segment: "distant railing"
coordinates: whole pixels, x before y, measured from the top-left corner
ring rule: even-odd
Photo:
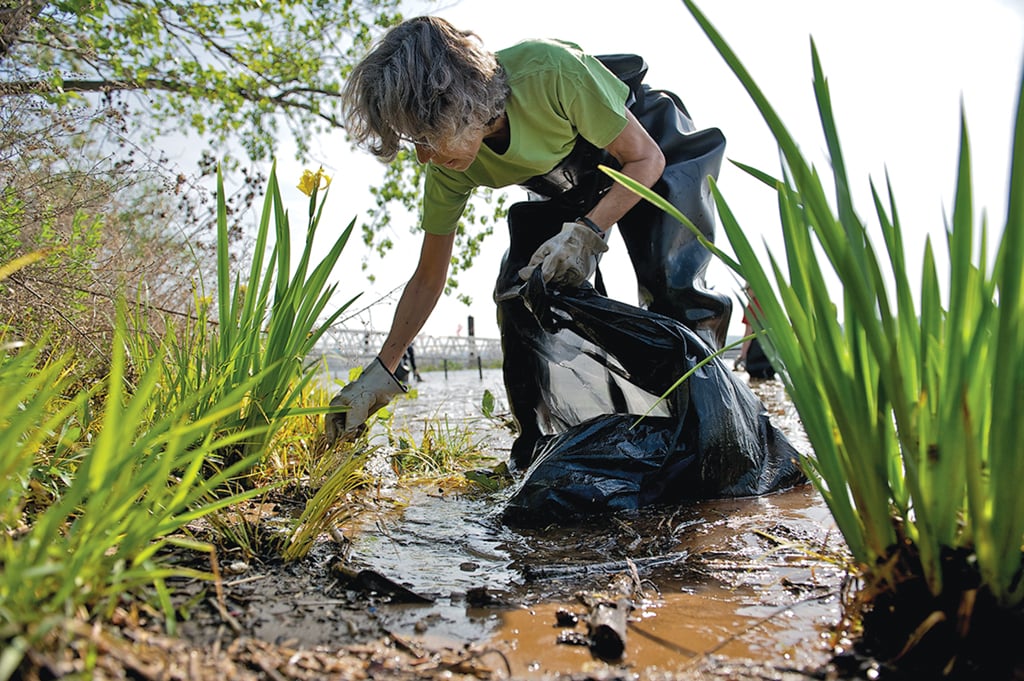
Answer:
[[[470,336],[433,336],[421,334],[415,339],[413,346],[417,368],[443,364],[449,367],[477,368],[481,363],[485,365],[500,361],[502,356],[500,340]],[[376,356],[386,337],[386,332],[370,331],[358,329],[329,328],[320,339],[311,353],[314,359],[325,359],[332,375],[357,365],[361,366]]]
[[[500,340],[470,336],[433,336],[420,334],[413,343],[417,368],[467,368],[476,369],[482,366],[493,366],[501,361],[502,355]],[[357,366],[363,366],[375,357],[388,334],[382,332],[357,329],[330,328],[324,334],[311,353],[309,358],[316,361],[325,360],[330,374],[335,377]],[[734,347],[724,353],[722,359],[731,363],[739,353],[739,347]],[[729,344],[739,339],[730,336]]]

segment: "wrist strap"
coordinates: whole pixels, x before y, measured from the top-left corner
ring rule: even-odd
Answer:
[[[603,230],[592,220],[588,217],[583,216],[576,218],[575,222],[587,226],[603,239],[607,239],[607,233]]]
[[[387,376],[404,392],[408,392],[408,387],[394,375],[395,374],[385,366],[378,355],[370,365],[371,367],[375,364],[379,365],[380,369],[384,371]],[[364,373],[367,371],[364,368]]]

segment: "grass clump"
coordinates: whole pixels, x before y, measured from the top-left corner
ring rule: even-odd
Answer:
[[[191,323],[180,336],[171,336],[170,361],[165,363],[168,407],[188,399],[204,386],[215,385],[212,398],[255,376],[259,377],[247,395],[246,403],[225,427],[243,429],[265,426],[259,436],[245,441],[219,456],[225,466],[253,451],[263,451],[289,417],[311,412],[292,409],[317,372],[306,364],[310,352],[326,330],[346,310],[351,300],[326,315],[326,309],[338,286],[326,284],[352,231],[353,222],[341,233],[320,263],[312,264],[313,243],[330,186],[321,191],[319,177],[311,186],[305,246],[295,263],[290,247],[291,230],[276,174],[272,168],[247,276],[231,275],[228,239],[229,227],[223,180],[218,174],[217,232],[218,242],[216,301],[198,298],[198,322]],[[216,326],[206,322],[208,311],[216,314]],[[148,347],[135,347],[138,355],[149,355]],[[195,415],[201,414],[206,404],[195,404]]]
[[[123,343],[116,343],[94,435],[81,444],[79,462],[48,504],[30,510],[20,506],[18,492],[49,463],[39,450],[54,449],[70,435],[63,427],[91,394],[83,391],[68,401],[61,394],[73,378],[65,372],[67,356],[37,366],[39,357],[31,347],[16,355],[0,353],[0,384],[4,385],[0,426],[8,442],[3,442],[4,500],[0,561],[4,567],[0,584],[3,630],[8,645],[0,661],[0,678],[9,678],[26,649],[42,638],[65,617],[85,612],[107,617],[119,599],[144,587],[151,588],[172,632],[175,618],[166,579],[177,576],[206,576],[196,571],[162,565],[157,555],[170,546],[209,551],[210,546],[177,534],[189,523],[257,492],[213,496],[225,479],[253,461],[244,460],[212,477],[200,476],[200,464],[216,450],[254,435],[253,431],[218,432],[216,422],[238,407],[250,385],[244,384],[221,398],[203,419],[188,419],[189,403],[150,422],[141,418],[151,407],[161,372],[156,368],[140,377],[129,395],[123,379],[126,362]],[[193,399],[208,397],[198,392]]]
[[[55,354],[45,339],[31,344],[0,330],[0,548],[0,679],[17,676],[29,652],[43,650],[85,630],[81,622],[103,623],[128,602],[139,601],[161,617],[169,633],[175,631],[175,580],[217,578],[216,550],[228,543],[255,546],[266,535],[263,517],[250,518],[278,488],[304,499],[304,510],[282,520],[286,526],[266,543],[285,560],[295,560],[307,554],[314,540],[346,515],[345,494],[362,484],[363,449],[329,451],[319,426],[328,395],[312,381],[319,368],[305,359],[314,343],[345,308],[328,315],[325,310],[337,286],[326,283],[352,228],[345,229],[321,262],[312,264],[312,242],[324,205],[319,182],[312,187],[305,248],[296,263],[291,261],[289,225],[274,172],[257,232],[257,248],[247,279],[230,273],[224,184],[218,182],[218,275],[216,300],[198,310],[216,310],[217,324],[209,324],[202,314],[156,338],[123,305],[103,364],[81,362],[73,351]],[[0,280],[31,264],[35,255],[0,265]],[[209,570],[180,553],[209,554]],[[87,671],[94,662],[95,650],[85,650],[81,661]],[[253,525],[240,528],[232,517],[245,517]]]
[[[388,443],[393,450],[392,463],[399,477],[416,478],[442,477],[457,474],[487,458],[485,442],[476,435],[471,427],[460,423],[453,423],[446,415],[422,419],[422,433],[418,438],[409,426],[398,432],[392,431],[388,433]]]
[[[994,644],[1005,629],[1024,634],[1024,565],[1024,496],[1018,492],[1024,469],[1020,448],[1024,425],[1016,411],[1024,396],[1024,137],[1024,108],[1018,112],[1006,223],[990,262],[987,226],[976,228],[972,205],[969,136],[963,122],[955,201],[945,230],[949,280],[940,285],[938,259],[932,242],[925,244],[922,277],[916,290],[909,278],[900,220],[890,185],[884,198],[872,182],[873,208],[885,250],[879,255],[853,202],[827,84],[813,41],[814,88],[831,163],[830,175],[812,166],[736,55],[691,0],[683,1],[747,90],[776,138],[783,160],[783,178],[740,165],[777,191],[786,258],[772,252],[765,267],[712,179],[712,192],[735,259],[708,242],[703,243],[750,285],[761,307],[757,322],[767,352],[794,403],[814,451],[804,467],[825,500],[857,564],[862,584],[857,610],[864,616],[861,644],[869,652],[915,673],[978,678],[979,668],[997,674],[1020,662],[1015,651]],[[617,178],[700,233],[672,206],[612,170]],[[822,265],[827,265],[843,286],[841,302],[832,300]]]

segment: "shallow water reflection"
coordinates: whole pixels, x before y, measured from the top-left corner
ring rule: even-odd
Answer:
[[[682,670],[716,658],[751,658],[785,666],[813,664],[828,655],[821,642],[827,627],[839,618],[842,542],[818,493],[809,486],[756,498],[720,500],[594,518],[593,522],[535,530],[508,529],[497,520],[505,499],[502,495],[466,496],[431,487],[393,492],[402,497],[398,511],[376,518],[376,532],[354,533],[353,563],[370,568],[435,601],[430,606],[384,606],[380,613],[394,632],[443,645],[482,644],[500,649],[515,679],[573,671],[598,663],[586,647],[558,644],[557,608],[586,610],[574,597],[577,592],[603,590],[614,573],[634,570],[640,579],[629,626],[624,663],[638,669]],[[416,398],[400,402],[395,418],[408,424],[442,415],[485,433],[497,459],[507,458],[512,435],[481,416],[480,406],[485,389],[497,398],[499,412],[506,411],[500,370],[472,371],[425,374]],[[794,411],[778,381],[753,384],[775,422],[799,450],[807,448]],[[483,592],[496,606],[474,607]]]

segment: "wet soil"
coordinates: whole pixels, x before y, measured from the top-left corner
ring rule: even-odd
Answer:
[[[722,500],[594,518],[585,523],[534,530],[509,529],[498,521],[506,492],[472,492],[473,488],[429,482],[413,487],[389,484],[384,465],[380,485],[361,502],[367,505],[357,521],[322,539],[307,558],[292,564],[220,555],[221,584],[177,584],[179,610],[185,617],[175,638],[158,633],[159,619],[130,609],[114,613],[122,631],[80,631],[109,663],[99,678],[276,679],[320,678],[711,679],[806,679],[840,678],[832,659],[851,644],[833,632],[842,615],[845,577],[843,544],[819,495],[810,485],[758,498]],[[424,373],[415,398],[400,402],[396,414],[413,430],[421,420],[443,414],[478,433],[495,464],[507,459],[512,437],[498,419],[480,416],[484,390],[495,396],[500,417],[504,393],[499,370]],[[622,656],[604,656],[587,642],[587,616],[620,576],[627,575],[631,589]],[[751,384],[797,449],[807,450],[797,419],[778,381]],[[50,660],[43,676],[60,676],[61,660]],[[71,652],[62,660],[66,670],[82,666]],[[854,671],[872,679],[870,664]]]
[[[834,674],[829,661],[850,642],[836,639],[832,629],[840,619],[845,570],[843,545],[818,494],[809,485],[757,498],[708,501],[687,506],[597,517],[585,523],[532,530],[507,528],[498,519],[505,492],[483,493],[430,481],[415,487],[388,485],[385,465],[382,483],[357,521],[319,544],[309,558],[296,564],[225,564],[238,573],[224,581],[225,612],[205,601],[182,627],[181,635],[199,646],[224,650],[242,636],[292,650],[326,653],[353,646],[376,646],[420,660],[405,671],[421,676],[472,666],[470,677],[540,679],[556,677],[661,679],[823,678]],[[495,463],[506,460],[512,437],[497,419],[483,419],[480,407],[485,389],[496,397],[501,415],[503,393],[499,371],[426,373],[415,398],[401,402],[396,412],[412,432],[420,421],[443,414],[463,422],[482,438]],[[602,594],[621,573],[629,575],[634,585],[622,657],[603,659],[587,642],[588,595]],[[778,424],[799,449],[807,446],[778,381],[753,383]],[[424,660],[448,660],[430,672]]]

